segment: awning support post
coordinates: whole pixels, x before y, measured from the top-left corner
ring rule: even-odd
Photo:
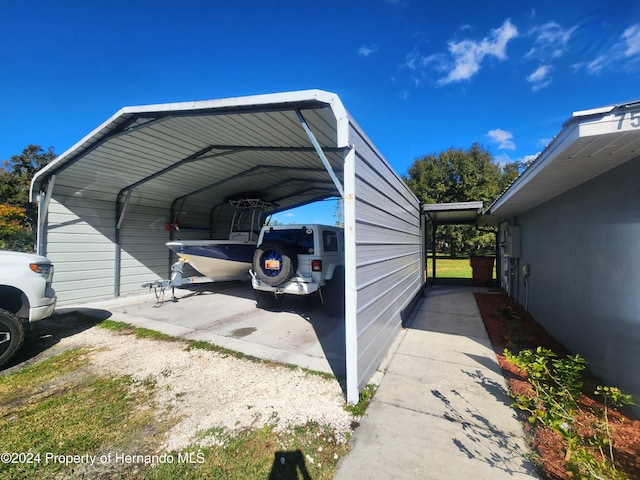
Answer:
[[[432,285],[435,285],[436,281],[436,238],[437,224],[436,224],[432,222]]]

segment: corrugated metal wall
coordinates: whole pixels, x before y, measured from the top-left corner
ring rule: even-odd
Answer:
[[[47,240],[47,255],[55,265],[54,285],[58,296],[58,305],[62,305],[91,300],[112,298],[114,289],[113,263],[115,247],[115,203],[81,197],[55,195],[52,199],[49,206]]]
[[[361,390],[379,365],[401,326],[403,317],[411,303],[422,287],[423,269],[423,249],[421,220],[419,202],[371,143],[356,124],[350,124],[350,142],[354,149],[347,157],[345,168],[345,211],[347,246],[346,252],[347,274],[347,343],[348,401],[352,403],[358,400],[357,392]]]
[[[47,238],[47,255],[55,265],[55,286],[58,296],[58,305],[114,298],[114,288],[116,248],[115,231],[115,202],[89,198],[85,196],[79,197],[54,196],[50,204]],[[143,282],[168,276],[169,253],[165,243],[168,239],[168,233],[165,229],[167,215],[166,208],[157,208],[132,204],[129,208],[120,232],[120,256],[121,264],[119,289],[121,294],[136,293]]]

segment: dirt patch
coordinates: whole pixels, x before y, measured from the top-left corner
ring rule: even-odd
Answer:
[[[486,328],[509,389],[516,394],[529,392],[529,384],[524,373],[505,359],[503,352],[506,347],[515,354],[521,349],[541,346],[552,350],[560,357],[571,353],[551,336],[529,313],[504,294],[475,293],[476,299]],[[614,410],[609,412],[609,421],[612,427],[612,437],[617,469],[623,472],[631,479],[640,479],[640,422],[631,412]],[[561,436],[551,429],[530,425],[523,416],[524,428],[532,446],[539,456],[539,461],[547,478],[551,480],[569,480],[573,478],[566,468],[565,456],[567,449]],[[583,394],[579,401],[581,408],[586,412],[604,409],[601,398],[592,394],[596,384],[603,384],[587,372]],[[498,309],[508,306],[513,310],[514,316],[508,320],[498,313]]]

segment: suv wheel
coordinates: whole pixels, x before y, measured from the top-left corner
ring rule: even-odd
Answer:
[[[261,244],[255,251],[253,261],[253,269],[258,279],[271,286],[276,286],[286,282],[293,277],[296,271],[297,267],[296,263],[297,257],[284,242],[274,241],[268,241]]]
[[[6,310],[0,308],[0,366],[11,358],[22,345],[24,338],[24,330],[22,324],[17,316]]]
[[[283,295],[276,295],[275,293],[257,290],[255,290],[255,295],[257,307],[266,310],[270,310],[278,308],[281,303],[283,299]]]
[[[345,273],[343,267],[336,267],[332,280],[328,280],[322,288],[322,299],[325,312],[332,317],[344,317],[345,311]]]

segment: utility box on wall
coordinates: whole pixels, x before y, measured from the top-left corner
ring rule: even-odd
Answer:
[[[502,253],[504,257],[513,258],[520,258],[520,226],[512,226],[506,223],[501,233],[501,240],[500,245],[502,249]]]
[[[517,269],[517,263],[520,256],[520,227],[511,225],[505,222],[500,227],[499,243],[500,249],[499,277],[501,287],[504,288],[508,295],[512,296],[512,276],[514,269]]]

